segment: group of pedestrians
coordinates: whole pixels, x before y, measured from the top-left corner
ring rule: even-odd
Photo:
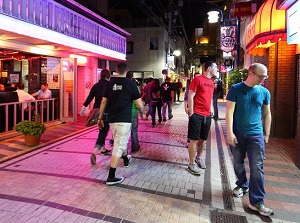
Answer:
[[[174,92],[172,83],[170,81],[170,77],[166,76],[165,81],[160,85],[159,79],[155,78],[149,78],[147,84],[144,89],[144,93],[145,101],[148,105],[148,110],[146,114],[146,118],[148,119],[149,114],[151,117],[152,123],[152,127],[155,127],[156,123],[156,112],[157,110],[158,117],[158,121],[159,125],[162,121],[166,122],[167,118],[167,116],[170,121],[173,117],[172,110],[172,105],[174,101]]]
[[[267,78],[267,69],[263,64],[255,63],[249,67],[247,79],[243,82],[233,85],[227,93],[226,112],[227,141],[231,148],[233,155],[234,170],[237,177],[236,186],[232,191],[235,196],[240,197],[249,192],[249,208],[256,211],[265,216],[273,215],[273,211],[264,204],[265,196],[263,162],[265,146],[269,139],[271,122],[270,101],[270,92],[264,87],[259,84]],[[150,112],[145,115],[143,113],[143,104],[137,87],[134,82],[125,62],[117,64],[117,77],[108,82],[109,76],[101,73],[101,82],[105,83],[101,93],[101,101],[100,108],[98,125],[100,129],[94,152],[91,157],[92,164],[96,163],[96,156],[100,149],[102,154],[106,155],[112,152],[108,177],[106,183],[108,185],[114,185],[122,182],[125,178],[116,176],[116,168],[121,157],[125,167],[128,167],[132,157],[128,154],[127,145],[131,133],[135,132],[133,123],[138,120],[137,113],[145,120],[147,115],[152,115],[152,125],[155,125],[155,114],[158,110],[158,122],[166,121],[166,107],[170,105],[168,116],[169,120],[173,117],[171,107],[173,100],[172,91],[169,76],[161,86],[158,79],[154,79],[145,86],[145,98],[150,105]],[[200,175],[200,169],[206,169],[205,161],[202,156],[204,146],[209,134],[212,119],[211,112],[211,104],[215,87],[214,79],[217,75],[218,69],[216,62],[207,62],[204,66],[204,74],[195,76],[189,86],[185,108],[189,118],[188,127],[188,136],[189,142],[188,146],[189,162],[187,170],[194,175]],[[112,151],[104,149],[104,142],[110,125],[114,142]],[[245,164],[246,154],[249,161],[250,175],[249,183],[246,175]],[[169,90],[171,95],[167,96],[162,92]],[[85,108],[90,102],[89,97],[84,104]],[[139,147],[138,142],[132,144]],[[160,113],[162,108],[162,117]]]

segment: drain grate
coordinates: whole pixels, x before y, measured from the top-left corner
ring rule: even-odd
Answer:
[[[223,198],[224,206],[225,210],[234,210],[234,205],[232,197],[231,189],[228,176],[224,153],[221,139],[221,135],[218,124],[216,124],[215,127],[216,136],[217,142],[217,146],[219,158],[219,162],[220,168],[221,177],[223,193]]]
[[[221,211],[217,210],[213,210],[212,212],[211,210],[211,222],[214,223],[248,223],[247,218],[244,216],[237,215],[229,213],[225,213]]]

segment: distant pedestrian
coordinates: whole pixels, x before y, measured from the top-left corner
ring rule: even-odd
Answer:
[[[249,208],[258,212],[262,215],[267,216],[273,215],[273,211],[264,204],[265,191],[264,186],[264,177],[263,162],[265,151],[265,143],[268,143],[270,132],[271,122],[270,99],[270,92],[264,87],[260,85],[261,82],[268,78],[267,71],[267,67],[259,63],[254,63],[249,67],[247,79],[243,82],[233,85],[229,90],[227,95],[226,110],[227,141],[230,146],[233,153],[233,160],[235,173],[237,177],[236,186],[233,190],[233,194],[237,197],[241,197],[248,192],[250,201]],[[248,183],[244,161],[247,154],[250,170],[250,180]]]
[[[169,120],[173,118],[172,109],[172,105],[174,101],[174,95],[173,84],[169,82],[171,81],[170,77],[166,76],[165,82],[161,84],[161,96],[163,104],[162,111],[163,120],[165,123],[166,119],[166,111],[168,107],[168,116]]]
[[[138,113],[137,108],[134,102],[132,104],[132,118],[131,135],[131,152],[135,152],[139,150],[140,148],[140,146],[138,136]],[[133,77],[133,73],[131,72],[127,72],[126,77],[131,80],[136,84],[137,84],[136,80]]]
[[[151,102],[150,102],[152,114],[151,113],[152,119],[152,126],[153,128],[156,124],[155,120],[156,118],[156,109],[158,113],[158,119],[159,125],[162,121],[161,108],[162,108],[161,91],[159,79],[154,79],[152,82],[150,90],[151,98]]]
[[[223,92],[223,81],[216,76],[212,77],[212,78],[214,82],[214,87],[213,100],[212,104],[213,102],[213,117],[216,121],[219,117],[218,112],[218,100]]]
[[[150,92],[151,85],[153,78],[151,77],[149,77],[147,81],[147,83],[145,87],[144,88],[144,94],[145,102],[148,106],[148,109],[146,113],[146,119],[148,119],[149,115],[151,115],[152,114],[151,109],[150,103],[151,99]]]
[[[180,99],[180,96],[182,88],[182,84],[178,78],[176,84],[175,82],[176,88],[176,92],[177,100],[179,103]]]
[[[205,140],[207,140],[210,129],[211,123],[211,104],[214,86],[214,84],[210,77],[215,76],[218,71],[216,63],[212,62],[207,62],[204,66],[205,71],[203,75],[200,75],[192,80],[189,87],[188,100],[188,113],[189,117],[188,132],[188,137],[190,140],[188,147],[189,154],[189,158],[188,171],[195,175],[200,175],[200,169],[198,168],[205,169],[206,167],[205,162],[202,156],[204,144]]]
[[[105,88],[107,85],[109,81],[110,77],[110,71],[106,69],[102,69],[100,76],[100,81],[99,79],[98,83],[94,84],[90,91],[88,96],[85,101],[81,110],[80,113],[81,116],[84,116],[86,108],[91,102],[94,98],[95,99],[94,103],[93,108],[100,108],[100,104],[104,93]],[[109,130],[109,126],[107,114],[106,112],[103,117],[105,117],[104,120],[104,126],[101,130],[100,128],[99,131],[96,143],[94,149],[94,151],[91,155],[90,160],[92,165],[96,165],[96,157],[99,151],[101,150],[101,155],[110,155],[112,151],[105,148],[105,141]]]
[[[125,167],[128,167],[131,157],[127,152],[127,145],[130,135],[132,119],[132,105],[133,100],[140,114],[142,119],[144,119],[143,110],[143,103],[140,97],[140,95],[135,83],[127,78],[126,79],[126,74],[128,70],[127,63],[123,62],[119,62],[116,67],[117,77],[110,80],[105,90],[105,92],[101,102],[98,125],[101,130],[104,126],[103,116],[106,109],[109,115],[108,118],[111,127],[114,140],[113,151],[111,158],[109,173],[106,183],[108,185],[114,185],[120,183],[124,180],[124,177],[116,177],[115,174],[116,170],[120,157],[123,159]]]

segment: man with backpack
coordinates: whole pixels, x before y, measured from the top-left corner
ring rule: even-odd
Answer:
[[[218,116],[218,100],[220,97],[220,96],[223,92],[223,81],[216,76],[212,77],[212,79],[214,81],[214,85],[213,100],[213,108],[214,114],[213,112],[213,117],[216,121],[219,117]]]

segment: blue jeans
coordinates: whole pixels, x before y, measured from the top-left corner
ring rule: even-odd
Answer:
[[[263,160],[265,149],[264,138],[263,134],[253,135],[248,135],[236,134],[237,139],[238,143],[235,147],[231,148],[232,152],[233,152],[234,170],[237,177],[236,185],[242,188],[249,188],[249,200],[252,205],[260,204],[264,203],[265,192],[264,187],[264,181]],[[250,180],[248,184],[246,175],[245,164],[244,162],[246,155],[247,154],[249,162],[250,172]]]
[[[141,145],[139,145],[138,134],[138,115],[133,115],[132,118],[131,135],[131,148],[133,151],[139,149],[137,148]]]
[[[168,102],[163,102],[162,113],[163,118],[165,121],[166,117],[166,110],[168,106],[168,116],[169,118],[172,117],[172,101],[166,101]]]
[[[102,147],[105,147],[105,140],[107,136],[109,129],[109,124],[106,114],[103,115],[104,121],[104,126],[101,130],[99,129],[98,137],[96,143],[95,147],[99,149]]]

